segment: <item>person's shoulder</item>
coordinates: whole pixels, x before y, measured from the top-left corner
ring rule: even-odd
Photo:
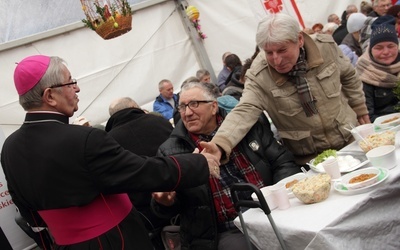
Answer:
[[[250,68],[247,70],[246,75],[249,73],[256,75],[260,73],[263,70],[268,67],[268,64],[265,55],[265,53],[262,49],[255,58],[252,63]]]
[[[328,43],[335,43],[335,41],[332,36],[333,35],[323,34],[314,34],[310,36],[315,42]]]

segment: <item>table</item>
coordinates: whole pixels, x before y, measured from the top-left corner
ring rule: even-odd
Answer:
[[[396,150],[397,166],[389,171],[389,177],[377,187],[369,192],[350,196],[341,194],[332,189],[329,197],[323,202],[312,204],[304,204],[296,198],[290,199],[291,207],[286,210],[272,210],[271,215],[282,235],[287,248],[296,250],[303,249],[327,250],[346,249],[400,249],[400,149],[398,144]],[[259,249],[280,249],[280,245],[267,217],[261,209],[250,209],[242,214],[252,243]],[[357,144],[352,143],[340,151],[361,151]],[[235,218],[234,224],[242,231],[239,218]],[[364,167],[372,166],[367,163]]]

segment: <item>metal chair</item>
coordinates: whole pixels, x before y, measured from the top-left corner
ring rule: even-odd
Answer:
[[[230,189],[235,209],[238,213],[241,225],[247,242],[248,248],[250,250],[252,249],[252,247],[245,223],[242,214],[241,207],[254,208],[261,208],[267,216],[276,235],[283,250],[287,249],[281,234],[276,225],[271,215],[271,211],[262,193],[258,187],[252,184],[248,183],[234,183]],[[251,191],[255,193],[258,198],[258,201],[248,200],[239,199],[238,192],[240,191]]]

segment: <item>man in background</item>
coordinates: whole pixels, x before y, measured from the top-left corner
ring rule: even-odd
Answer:
[[[173,117],[173,113],[175,106],[178,102],[178,97],[177,95],[173,93],[173,86],[170,80],[164,79],[159,82],[158,86],[160,94],[161,95],[157,96],[153,105],[153,111],[160,113],[164,116],[163,117],[169,120]]]

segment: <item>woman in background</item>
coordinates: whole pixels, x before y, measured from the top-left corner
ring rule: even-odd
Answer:
[[[397,112],[396,107],[400,101],[393,91],[399,82],[400,68],[400,60],[397,33],[395,27],[395,19],[391,16],[387,15],[378,18],[372,25],[372,30],[369,48],[359,59],[356,68],[363,83],[363,88],[371,122],[373,122],[377,117],[388,114]]]

